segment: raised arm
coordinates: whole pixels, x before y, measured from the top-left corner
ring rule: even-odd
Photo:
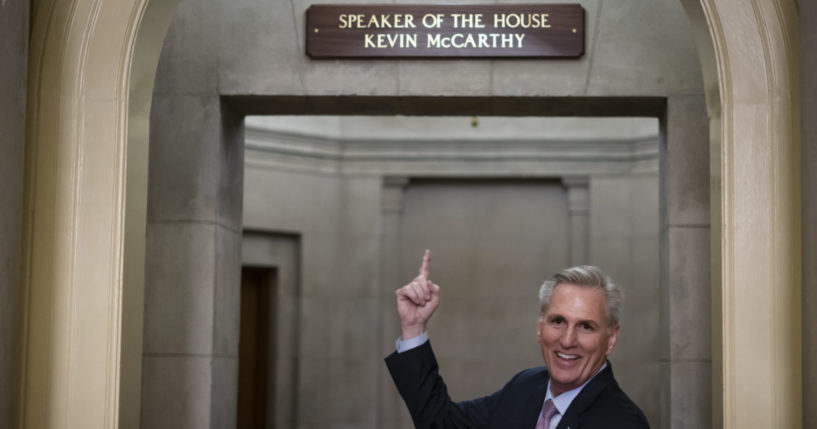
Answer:
[[[430,281],[429,277],[430,267],[430,251],[426,250],[423,257],[418,276],[409,283],[396,291],[397,310],[400,318],[402,339],[407,340],[418,336],[425,332],[428,321],[439,304],[439,286]]]
[[[429,341],[420,345],[400,353],[396,352],[386,358],[386,363],[397,387],[409,410],[416,428],[421,429],[459,428],[468,429],[484,429],[488,427],[501,396],[501,391],[491,396],[455,404],[448,395],[446,386],[439,374],[438,366]],[[430,252],[426,250],[417,276],[409,283],[396,291],[397,308],[400,318],[403,341],[414,338],[425,332],[428,321],[439,304],[439,294],[440,288],[429,279],[430,263]],[[512,424],[504,427],[519,427]],[[519,411],[513,414],[524,414]],[[518,401],[524,406],[524,401]]]

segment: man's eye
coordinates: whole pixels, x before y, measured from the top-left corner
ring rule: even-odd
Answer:
[[[564,323],[564,319],[558,318],[556,318],[551,320],[551,324],[558,325],[560,325]]]
[[[586,330],[593,330],[593,326],[589,323],[581,323],[580,326],[581,329]]]

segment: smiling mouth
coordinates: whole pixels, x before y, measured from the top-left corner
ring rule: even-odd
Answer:
[[[557,357],[568,360],[575,360],[579,358],[579,356],[577,355],[573,355],[567,354],[560,352],[556,352]]]

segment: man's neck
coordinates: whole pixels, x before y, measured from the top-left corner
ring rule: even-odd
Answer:
[[[548,396],[555,398],[565,393],[575,391],[580,391],[605,368],[607,367],[608,363],[605,361],[601,367],[587,380],[583,384],[578,387],[573,389],[561,388],[557,388],[551,380],[549,380],[548,385],[548,389],[550,393]]]

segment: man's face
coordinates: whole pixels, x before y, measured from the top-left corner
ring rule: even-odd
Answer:
[[[562,283],[554,288],[546,314],[540,315],[537,327],[537,339],[540,344],[543,357],[551,378],[551,392],[556,396],[566,391],[579,387],[596,373],[613,350],[620,330],[618,326],[610,327],[606,315],[606,299],[602,290]]]

